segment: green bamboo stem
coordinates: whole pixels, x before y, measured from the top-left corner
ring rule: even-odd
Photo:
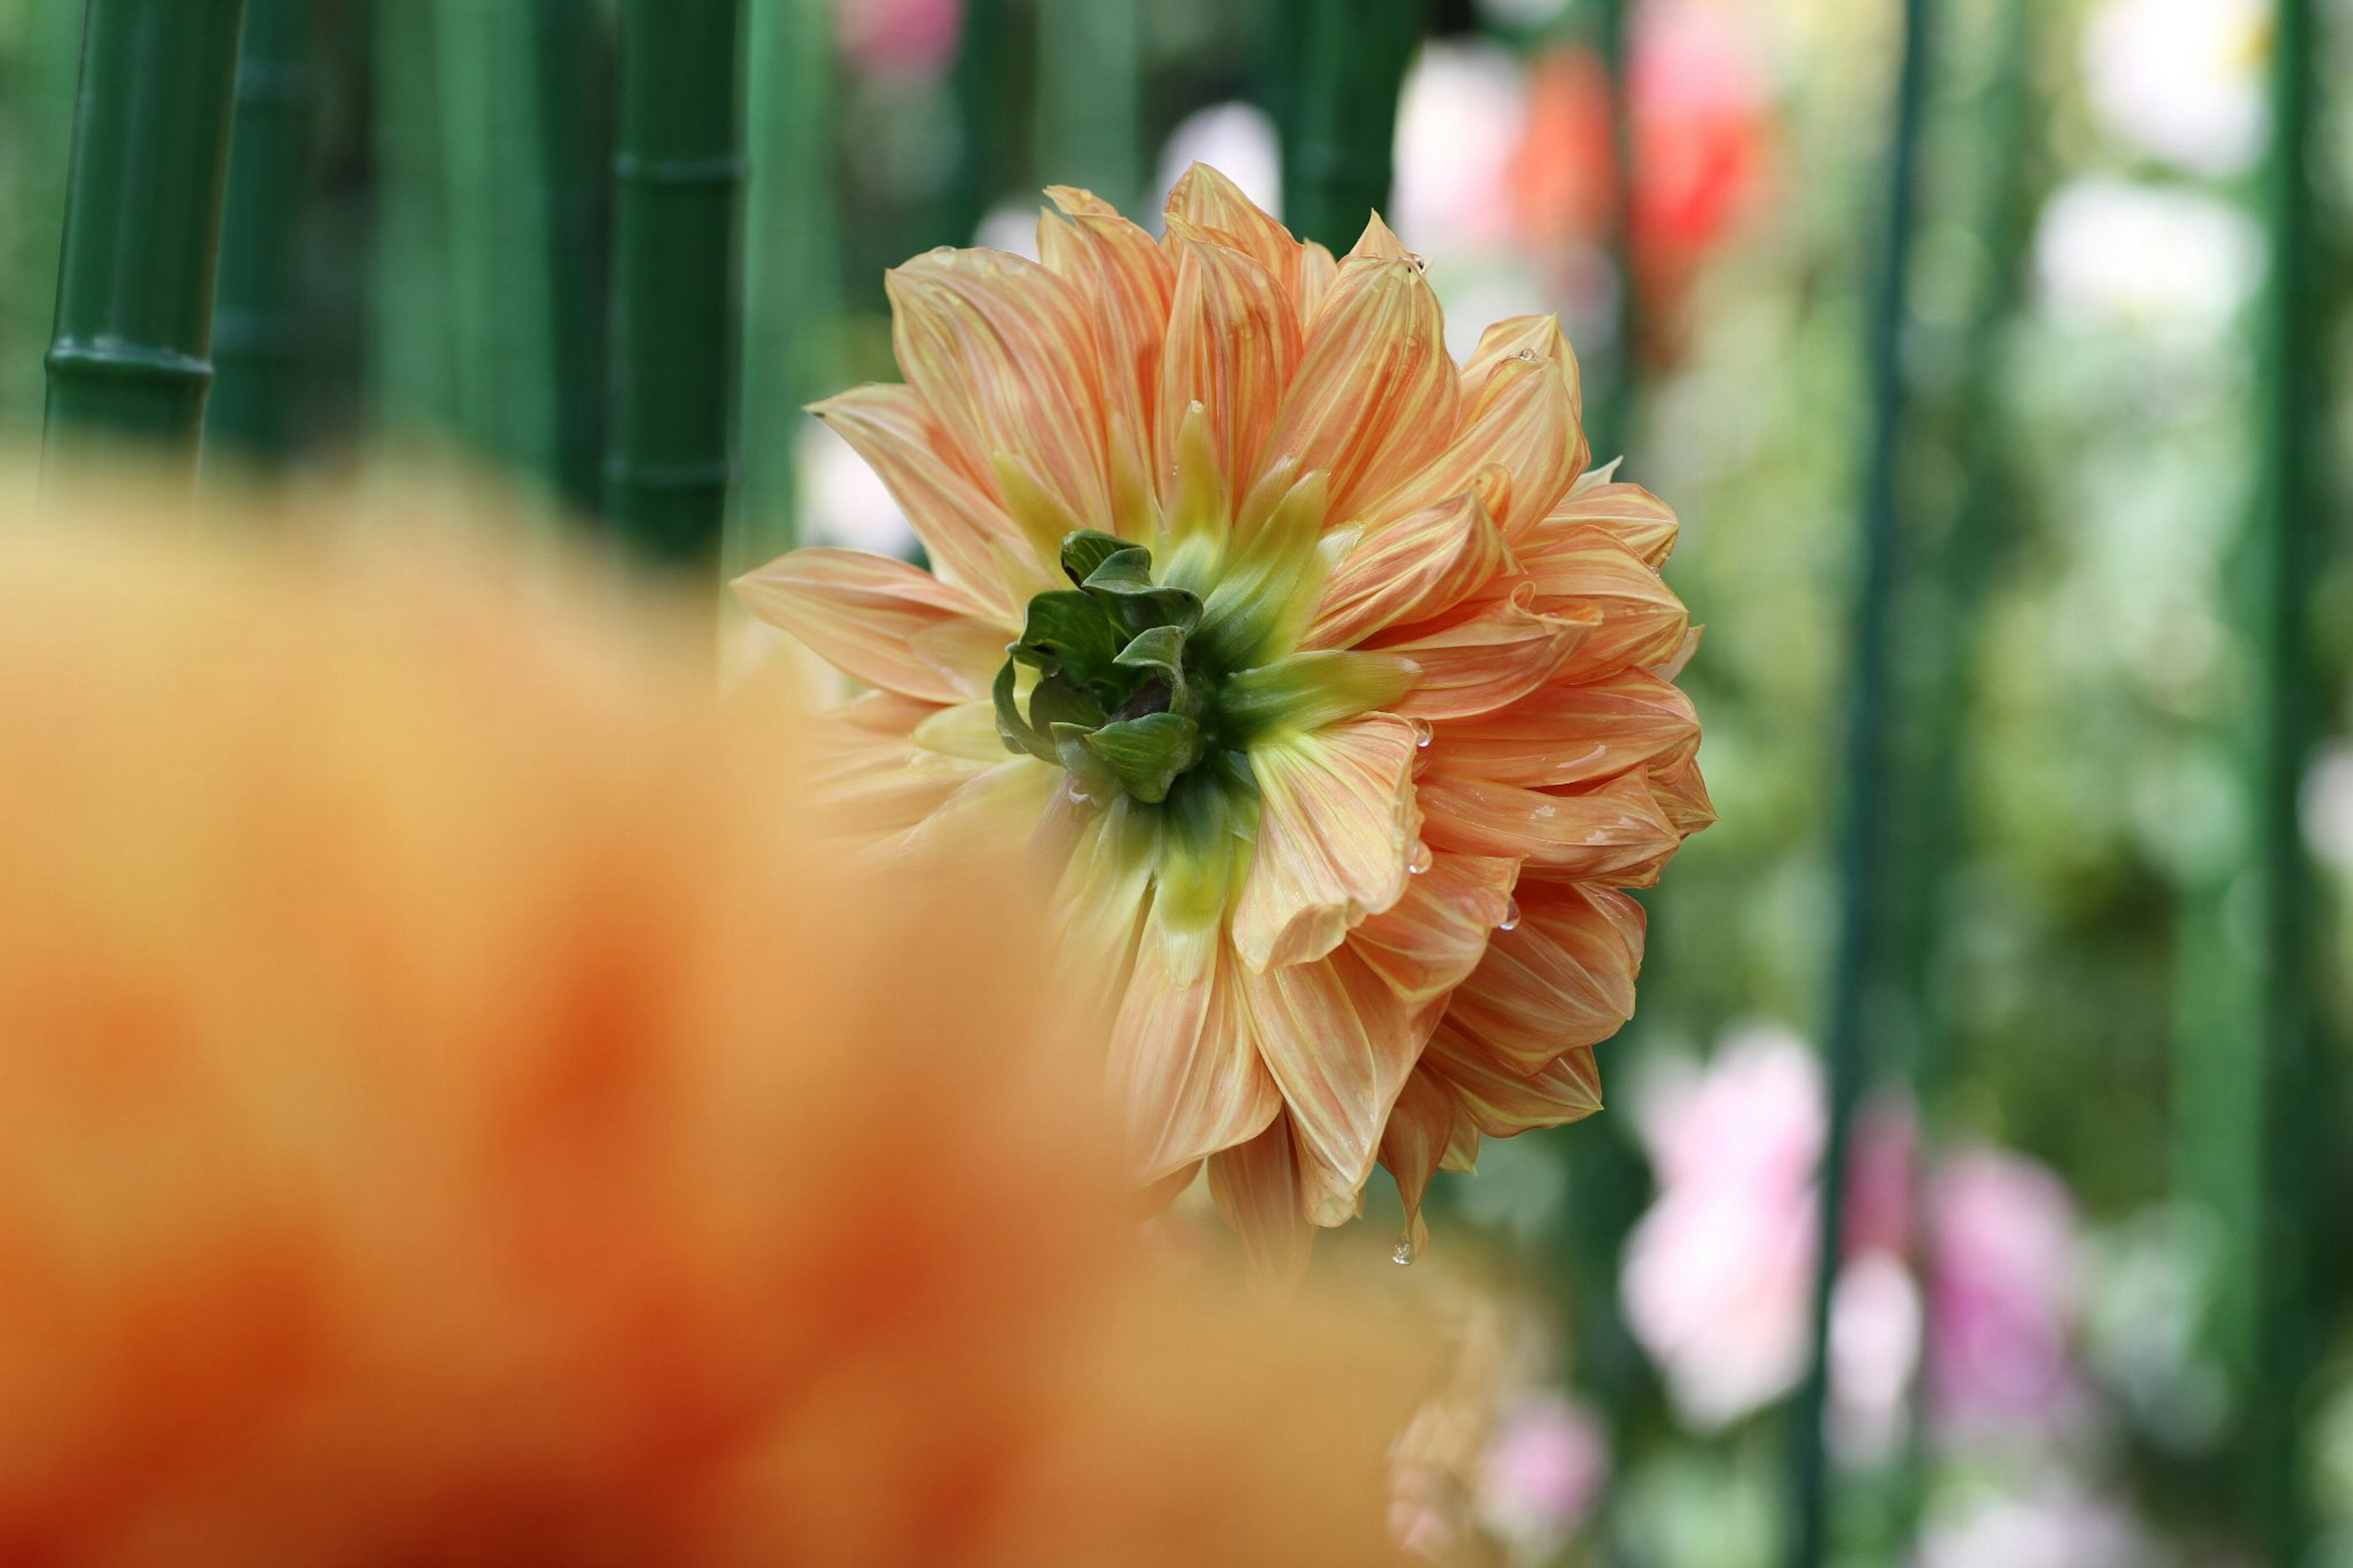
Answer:
[[[83,18],[75,5],[48,5],[20,11],[14,54],[0,82],[0,134],[11,152],[0,171],[0,197],[10,221],[0,228],[0,437],[19,445],[19,433],[37,434],[46,394],[43,355],[53,324]]]
[[[1897,629],[1892,599],[1903,574],[1896,486],[1907,395],[1901,357],[1933,20],[1933,0],[1906,0],[1877,287],[1867,325],[1868,373],[1875,404],[1865,454],[1844,763],[1847,798],[1839,854],[1842,903],[1827,1036],[1829,1122],[1820,1172],[1810,1363],[1796,1405],[1792,1449],[1790,1561],[1794,1568],[1821,1568],[1829,1548],[1830,1485],[1826,1440],[1831,1305],[1842,1242],[1848,1159],[1855,1111],[1867,1078],[1866,1044],[1887,963],[1890,746],[1887,696]]]
[[[2257,331],[2263,371],[2260,482],[2249,552],[2252,616],[2263,675],[2252,761],[2261,898],[2259,970],[2263,1200],[2259,1235],[2260,1333],[2247,1461],[2264,1560],[2285,1568],[2309,1562],[2310,1538],[2300,1446],[2302,1406],[2324,1332],[2311,1274],[2318,1263],[2316,1186],[2321,1183],[2319,1061],[2315,1047],[2312,898],[2298,811],[2316,710],[2308,594],[2323,537],[2314,522],[2320,496],[2316,476],[2324,333],[2317,311],[2318,226],[2308,157],[2317,115],[2319,41],[2313,0],[2277,0],[2270,88],[2274,141],[2263,190],[2272,271]]]
[[[209,362],[213,302],[243,0],[90,0],[53,342],[49,354],[47,452],[53,460],[91,439],[126,438],[149,442],[192,473],[212,371]]]
[[[1037,162],[1039,183],[1075,185],[1089,189],[1124,209],[1131,209],[1142,194],[1144,181],[1139,131],[1141,55],[1139,0],[1039,0]]]
[[[376,5],[373,16],[374,150],[377,174],[368,364],[370,416],[378,429],[398,437],[455,431],[458,404],[452,301],[456,289],[448,231],[448,201],[442,157],[437,5],[423,3]]]
[[[1427,16],[1428,0],[1284,0],[1304,11],[1291,26],[1299,65],[1290,124],[1284,126],[1284,212],[1293,231],[1343,254],[1356,244],[1372,213],[1388,205],[1393,178],[1395,126],[1399,92]]]
[[[728,521],[722,575],[732,578],[791,549],[797,541],[796,437],[802,426],[802,405],[839,385],[834,329],[841,310],[839,196],[834,172],[832,0],[754,0],[749,18],[747,130],[752,166],[746,195],[745,341],[741,389],[744,441],[741,488]]]
[[[1613,340],[1606,374],[1590,404],[1586,430],[1595,458],[1604,462],[1625,454],[1630,432],[1641,370],[1638,341],[1641,327],[1633,222],[1636,169],[1634,164],[1628,64],[1628,26],[1631,0],[1600,0],[1595,8],[1595,39],[1608,84],[1612,179],[1608,243],[1618,284],[1612,327]]]
[[[1010,46],[1015,29],[1009,0],[965,0],[962,29],[952,84],[958,126],[958,154],[955,174],[940,212],[934,242],[962,247],[973,244],[981,221],[1003,190],[1008,167],[1018,154],[1018,131],[1012,124],[1016,99],[1011,79],[1018,61]]]
[[[617,181],[613,446],[607,470],[608,509],[619,531],[654,560],[686,561],[717,549],[734,470],[733,428],[738,318],[737,196],[744,174],[737,117],[741,0],[624,0]]]
[[[266,467],[282,462],[294,451],[301,326],[301,258],[314,93],[309,0],[248,0],[237,76],[235,121],[215,310],[214,355],[218,374],[205,424],[207,441],[216,449]]]
[[[607,177],[612,152],[609,30],[601,0],[532,0],[532,33],[543,209],[542,256],[551,319],[546,373],[552,382],[553,479],[565,501],[581,516],[594,515],[601,501],[610,288],[611,186]]]

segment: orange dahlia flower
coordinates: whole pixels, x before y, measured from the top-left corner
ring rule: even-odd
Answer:
[[[1172,193],[1158,242],[1084,191],[1053,189],[1038,263],[993,250],[934,250],[890,274],[902,385],[860,386],[816,408],[888,483],[926,547],[934,569],[837,548],[795,551],[737,583],[744,602],[871,689],[833,715],[828,786],[902,845],[1029,838],[1055,872],[1067,972],[1099,1001],[1138,1185],[1172,1193],[1207,1165],[1215,1198],[1262,1266],[1296,1268],[1314,1233],[1354,1215],[1377,1160],[1396,1173],[1419,1245],[1419,1199],[1437,1167],[1470,1168],[1481,1139],[1577,1120],[1599,1105],[1590,1049],[1631,1013],[1643,914],[1619,889],[1646,884],[1711,812],[1695,763],[1696,716],[1671,679],[1694,644],[1685,609],[1658,575],[1677,523],[1655,497],[1588,470],[1574,357],[1551,317],[1498,322],[1462,366],[1445,349],[1440,304],[1416,260],[1377,217],[1347,258],[1298,240],[1214,171],[1197,165]]]

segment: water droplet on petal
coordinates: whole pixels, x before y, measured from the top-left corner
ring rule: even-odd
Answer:
[[[1506,932],[1514,931],[1520,925],[1522,917],[1520,909],[1515,900],[1507,898],[1505,910],[1497,929]]]
[[[1407,868],[1410,874],[1420,875],[1430,870],[1434,863],[1434,854],[1426,843],[1418,839],[1409,847]]]
[[[1415,744],[1418,749],[1427,749],[1432,744],[1434,734],[1432,727],[1426,720],[1413,717],[1410,721]]]
[[[1391,1261],[1399,1267],[1409,1266],[1415,1261],[1416,1254],[1411,1239],[1399,1239],[1391,1255]]]

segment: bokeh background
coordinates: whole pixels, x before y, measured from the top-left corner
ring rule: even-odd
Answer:
[[[1937,0],[1905,79],[1905,7],[1890,0],[1435,0],[1401,88],[1388,216],[1440,289],[1459,351],[1493,317],[1556,310],[1580,352],[1594,449],[1678,508],[1685,531],[1667,574],[1707,632],[1688,673],[1720,817],[1648,896],[1653,942],[1637,1018],[1602,1055],[1613,1108],[1588,1124],[1492,1146],[1475,1180],[1447,1179],[1430,1268],[1465,1292],[1504,1401],[1495,1429],[1430,1476],[1430,1543],[1504,1563],[1742,1568],[1781,1561],[1792,1525],[1832,1100],[1825,1055],[1844,1003],[1857,1086],[1825,1357],[1833,1560],[2031,1568],[2353,1563],[2353,1193],[2342,1132],[2353,955],[2353,571],[2336,476],[2353,434],[2338,219],[2353,189],[2353,118],[2327,87],[2353,74],[2353,6],[2324,5],[2303,66],[2325,89],[2303,157],[2275,146],[2277,20],[2267,0]],[[1038,185],[1082,184],[1144,217],[1192,159],[1210,161],[1282,213],[1285,118],[1307,65],[1280,6],[1237,0],[749,0],[742,479],[727,554],[744,566],[798,539],[902,552],[913,542],[877,480],[797,406],[892,367],[882,269],[939,243],[1031,249]],[[293,51],[303,150],[293,269],[275,312],[295,390],[280,422],[219,432],[206,458],[386,474],[422,453],[481,464],[535,498],[548,529],[592,528],[605,404],[613,20],[596,0],[317,0]],[[37,441],[79,38],[79,5],[0,0],[0,445]],[[1892,533],[1878,674],[1885,742],[1857,765],[1846,740],[1865,523],[1878,494]],[[2286,526],[2308,635],[2274,647],[2280,605],[2255,583]],[[2263,786],[2260,715],[2281,710],[2310,742],[2287,791]],[[1909,219],[1892,228],[1890,155],[1907,102],[1919,137]],[[2288,846],[2307,892],[2284,923],[2267,896],[2263,846]],[[2284,308],[2273,292],[2282,237],[2299,244],[2314,288]],[[1860,895],[1873,916],[1861,961],[1841,963],[1841,914]],[[1840,853],[1866,796],[1880,835],[1862,873]],[[2310,200],[2313,234],[2280,223],[2282,180]],[[2304,460],[2286,503],[2275,486],[2282,439]]]

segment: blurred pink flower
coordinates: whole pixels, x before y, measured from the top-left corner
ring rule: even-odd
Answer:
[[[1546,1561],[1587,1517],[1607,1480],[1610,1466],[1607,1438],[1585,1405],[1553,1389],[1538,1389],[1525,1394],[1507,1410],[1482,1461],[1473,1507],[1480,1524],[1521,1560]]]
[[[1932,1414],[1940,1428],[1965,1433],[1993,1427],[2043,1426],[2079,1405],[2084,1394],[2073,1360],[2083,1252],[2073,1201],[2059,1178],[2039,1163],[2005,1152],[1979,1148],[1949,1161],[1931,1185],[1934,1258],[1930,1271],[1931,1337],[1928,1378]]]
[[[835,10],[841,51],[861,70],[877,76],[925,78],[938,76],[947,68],[960,39],[964,12],[963,0],[837,0]]]

